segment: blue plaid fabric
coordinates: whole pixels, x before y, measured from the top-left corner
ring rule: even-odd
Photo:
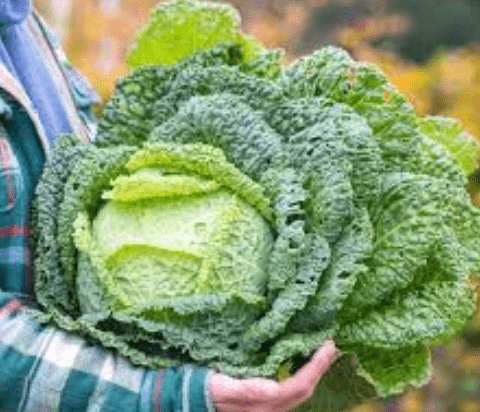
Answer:
[[[165,370],[154,370],[133,367],[128,361],[99,348],[86,345],[83,340],[51,328],[40,326],[24,313],[21,303],[15,299],[11,300],[7,293],[0,294],[0,412],[47,412],[58,411],[81,412],[85,411],[96,412],[214,412],[207,389],[212,372],[207,369],[186,365]]]
[[[101,348],[87,345],[84,340],[52,328],[42,326],[29,317],[22,303],[33,293],[33,276],[30,246],[29,210],[36,184],[41,174],[51,137],[42,126],[42,114],[35,110],[18,80],[0,62],[0,412],[50,412],[55,411],[88,412],[214,412],[208,392],[209,380],[213,372],[207,369],[189,365],[163,370],[157,370],[133,367],[127,360]],[[85,142],[91,141],[95,133],[95,120],[90,111],[91,106],[99,98],[81,75],[72,68],[59,48],[59,44],[37,16],[29,16],[27,23],[32,37],[37,41],[45,66],[60,97],[73,132],[82,137]]]
[[[41,95],[43,89],[37,84],[32,90],[38,94],[32,103],[20,81],[14,77],[21,65],[11,61],[8,65],[11,79],[2,75],[0,93],[0,289],[26,295],[33,295],[33,275],[30,245],[29,210],[36,184],[41,174],[48,147],[60,130],[77,133],[87,143],[94,138],[96,120],[91,111],[92,105],[100,102],[100,98],[88,81],[72,67],[62,51],[60,43],[53,33],[38,15],[31,15],[21,24],[29,39],[35,39],[38,44],[26,49],[26,53],[31,49],[36,50],[37,64],[40,59],[43,76],[36,79],[38,84],[44,77],[49,79],[48,92],[56,98],[49,108],[44,107],[49,105]],[[31,118],[31,113],[38,114],[41,125],[35,124]],[[39,138],[38,131],[39,127],[44,129],[44,138]],[[51,118],[55,112],[63,120],[57,121]],[[23,77],[33,77],[24,72]],[[2,39],[3,43],[8,43],[7,39]],[[18,29],[14,36],[19,37]],[[33,110],[25,110],[25,106]]]
[[[3,105],[8,105],[10,112],[7,117],[0,118],[0,274],[0,289],[23,294],[33,294],[33,276],[31,264],[30,240],[31,232],[29,226],[29,210],[33,195],[35,186],[41,173],[45,157],[44,153],[34,127],[26,112],[22,110],[18,103],[4,92],[0,92],[0,99]]]

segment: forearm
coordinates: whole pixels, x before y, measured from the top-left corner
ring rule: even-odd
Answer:
[[[154,411],[171,412],[182,409],[184,405],[190,405],[189,411],[196,412],[213,411],[213,407],[208,405],[208,395],[207,391],[209,375],[208,370],[186,365],[179,367],[160,371],[134,367],[126,360],[100,348],[88,345],[83,340],[53,328],[41,326],[25,314],[19,301],[0,291],[0,409],[5,412],[17,410],[20,405],[25,411],[52,410],[63,410],[62,405],[76,411],[94,410],[94,406],[103,411],[153,412]]]

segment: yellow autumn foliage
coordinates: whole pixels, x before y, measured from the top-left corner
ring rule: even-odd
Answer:
[[[159,0],[144,0],[140,2],[136,0],[122,0],[121,7],[113,1],[113,5],[107,6],[108,2],[101,2],[94,0],[84,0],[76,2],[72,1],[69,19],[69,28],[64,43],[69,58],[79,70],[89,78],[101,95],[103,101],[107,101],[113,91],[116,79],[126,74],[127,70],[126,63],[126,57],[129,48],[137,34],[146,20],[151,8],[158,4]]]

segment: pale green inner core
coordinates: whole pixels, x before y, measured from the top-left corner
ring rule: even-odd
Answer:
[[[171,175],[166,178],[160,173],[142,170],[131,176],[125,176],[116,180],[113,189],[104,196],[115,199],[128,192],[128,201],[109,200],[99,211],[92,223],[90,252],[95,249],[94,264],[97,268],[100,281],[115,308],[133,310],[148,307],[154,307],[160,302],[172,297],[219,293],[241,296],[252,302],[263,298],[267,281],[267,261],[273,241],[267,222],[252,206],[228,189],[221,187],[215,182],[187,175]],[[165,190],[158,188],[165,183]],[[137,199],[131,193],[138,193]],[[156,188],[148,190],[152,184]]]

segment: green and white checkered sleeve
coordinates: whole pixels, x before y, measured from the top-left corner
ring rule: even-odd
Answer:
[[[43,327],[26,315],[19,301],[8,298],[8,294],[0,292],[0,410],[4,412],[14,411],[23,412],[49,412],[53,411],[126,412],[213,412],[214,408],[209,399],[208,383],[213,371],[189,365],[163,370],[157,370],[134,367],[125,359],[114,355],[106,350],[88,345],[81,339],[49,327]]]

